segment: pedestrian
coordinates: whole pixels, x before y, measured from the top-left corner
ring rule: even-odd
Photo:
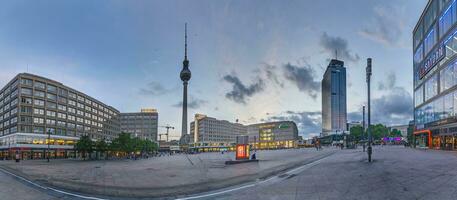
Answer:
[[[20,158],[19,154],[16,150],[16,153],[15,158],[16,162],[19,162]]]

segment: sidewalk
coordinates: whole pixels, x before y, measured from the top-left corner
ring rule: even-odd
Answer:
[[[158,157],[144,160],[98,161],[53,160],[49,163],[43,160],[30,160],[17,163],[10,161],[0,161],[0,167],[37,182],[59,188],[83,193],[107,196],[136,197],[155,197],[174,196],[197,193],[226,187],[265,178],[291,168],[311,162],[334,153],[336,149],[325,149],[318,152],[314,149],[302,149],[296,150],[257,151],[257,158],[261,161],[257,163],[249,163],[225,166],[224,161],[234,159],[234,153],[206,153],[194,155],[178,155],[163,157]]]

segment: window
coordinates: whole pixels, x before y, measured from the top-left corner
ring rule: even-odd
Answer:
[[[42,118],[34,117],[33,120],[34,123],[37,124],[44,124],[44,119]]]
[[[62,96],[66,97],[68,95],[68,91],[66,89],[60,88],[58,89],[58,93],[61,97]]]
[[[55,128],[46,128],[46,133],[53,134],[55,134]],[[52,143],[51,142],[51,144],[52,144]]]
[[[56,116],[56,112],[47,110],[46,113],[47,116],[51,117],[55,117]]]
[[[438,91],[438,85],[437,74],[434,74],[433,76],[428,79],[425,83],[425,100],[427,100],[437,95]]]
[[[17,117],[13,117],[10,121],[10,124],[14,124],[17,123]]]
[[[47,90],[48,92],[57,93],[57,87],[53,85],[49,85],[48,83]]]
[[[76,99],[77,97],[76,93],[70,92],[69,91],[68,96],[71,98]]]
[[[413,38],[414,48],[416,48],[420,43],[423,37],[423,25],[422,21],[421,21],[416,30],[416,32],[414,32]]]
[[[435,28],[433,27],[427,35],[424,40],[424,50],[425,54],[429,53],[432,49],[433,48],[437,41]]]
[[[444,97],[444,118],[454,117],[455,116],[454,109],[454,98],[453,93],[450,93],[445,96]]]
[[[78,102],[77,105],[78,108],[84,108],[84,105],[83,104]]]
[[[31,114],[32,112],[32,107],[30,107],[22,106],[21,109],[21,113]]]
[[[440,18],[439,21],[440,38],[444,36],[445,33],[453,26],[456,21],[456,3],[455,1],[450,5],[448,7]]]
[[[68,100],[68,104],[74,106],[76,106],[76,102],[72,100]]]
[[[22,77],[21,82],[22,85],[33,86],[33,80],[24,78],[23,79]]]
[[[68,115],[68,120],[75,121],[76,119],[76,117],[72,115]]]
[[[56,123],[56,121],[51,119],[46,119],[46,124],[49,125],[55,125]]]
[[[34,108],[33,110],[35,111],[33,113],[37,115],[44,115],[44,109],[40,109]]]
[[[20,90],[22,95],[27,95],[31,96],[32,94],[32,89],[25,88],[21,88]]]
[[[69,107],[68,108],[68,112],[72,113],[76,113],[76,109]]]
[[[45,97],[45,93],[41,91],[35,91],[34,95],[35,97],[39,97],[44,98]]]
[[[32,123],[32,117],[26,116],[21,116],[20,118],[20,122],[23,123],[29,124]]]
[[[48,102],[46,104],[47,109],[48,108],[56,109],[57,108],[57,104],[56,103]]]
[[[34,133],[43,134],[44,132],[44,127],[35,127],[37,126],[33,127],[33,131]]]
[[[33,102],[32,98],[28,98],[22,97],[21,99],[21,103],[26,104],[27,104],[31,105]]]
[[[43,100],[35,99],[34,99],[33,103],[34,101],[34,105],[39,106],[44,106],[45,102]]]
[[[47,96],[48,99],[55,101],[57,100],[57,96],[54,94],[52,94],[48,93]]]
[[[77,97],[78,101],[84,102],[84,97],[79,95]]]
[[[13,99],[10,103],[11,108],[12,107],[16,105],[17,105],[18,101],[18,99],[17,98]]]
[[[18,109],[19,108],[14,108],[10,111],[11,115],[15,115],[17,113]]]
[[[67,107],[64,105],[58,104],[58,110],[65,111],[67,110]]]
[[[66,122],[61,121],[57,121],[57,126],[64,127],[66,127]]]
[[[414,66],[416,70],[418,68],[420,63],[423,59],[423,45],[420,45],[416,51],[416,53],[414,55]]]
[[[432,1],[432,2],[429,7],[425,14],[424,19],[424,29],[426,30],[431,26],[435,19],[437,15],[437,1]]]
[[[57,113],[57,117],[62,119],[66,119],[67,115],[63,113]]]
[[[61,103],[67,103],[67,99],[63,97],[58,96],[58,102]]]
[[[45,83],[37,81],[35,83],[35,88],[42,89],[44,90],[46,88]]]
[[[442,92],[452,87],[456,84],[457,74],[457,63],[452,63],[448,66],[444,68],[440,71],[440,92]]]

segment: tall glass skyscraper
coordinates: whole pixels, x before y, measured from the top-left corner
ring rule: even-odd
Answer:
[[[457,110],[457,56],[457,9],[456,0],[429,0],[413,32],[413,61],[414,93],[414,131],[413,146],[440,149],[457,149],[457,120],[456,116]]]
[[[333,134],[339,134],[346,130],[347,115],[346,92],[346,70],[344,66],[344,62],[336,59],[332,59],[329,64],[324,74],[322,82],[322,136],[325,136]]]

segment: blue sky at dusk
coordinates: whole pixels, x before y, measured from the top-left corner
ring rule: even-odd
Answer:
[[[184,22],[188,23],[189,38],[188,53],[192,75],[189,85],[189,120],[196,112],[233,122],[237,119],[246,124],[276,120],[293,120],[298,124],[301,135],[308,137],[321,132],[321,102],[320,81],[330,58],[334,58],[336,48],[340,59],[344,61],[347,68],[348,120],[361,120],[361,106],[366,102],[365,66],[367,57],[373,57],[373,121],[389,124],[406,124],[412,117],[412,30],[428,0],[377,0],[223,1],[58,1],[51,1],[2,1],[0,8],[0,85],[4,85],[18,73],[27,72],[53,79],[87,94],[123,112],[134,112],[146,107],[158,108],[159,114],[159,125],[175,125],[174,136],[178,136],[180,132],[182,85],[179,75],[184,54]]]

